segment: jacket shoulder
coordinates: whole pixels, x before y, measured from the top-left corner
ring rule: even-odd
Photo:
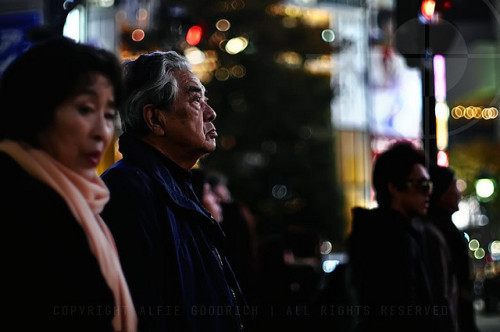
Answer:
[[[150,175],[139,167],[132,165],[121,160],[114,164],[100,176],[110,190],[111,191],[120,189],[121,190],[129,188],[140,193],[145,193],[147,188],[151,188],[153,180]]]

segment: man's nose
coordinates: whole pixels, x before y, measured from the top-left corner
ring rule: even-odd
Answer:
[[[215,120],[217,115],[213,108],[207,104],[205,104],[204,112],[204,116],[205,120],[206,121],[210,122]]]

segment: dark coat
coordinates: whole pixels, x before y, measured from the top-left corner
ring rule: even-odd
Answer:
[[[356,207],[353,211],[353,225],[352,232],[349,238],[349,263],[352,285],[355,292],[356,304],[362,306],[359,328],[360,331],[432,331],[437,330],[436,318],[447,313],[445,308],[433,305],[431,290],[421,245],[420,233],[413,227],[412,223],[395,210],[389,209],[378,209],[368,210]]]
[[[224,252],[224,234],[217,223],[203,207],[192,190],[191,173],[183,169],[148,144],[125,134],[118,140],[123,158],[102,175],[111,193],[111,198],[102,215],[114,235],[123,268],[137,310],[140,331],[239,331],[241,326],[237,305],[243,305],[242,296]]]
[[[0,152],[0,187],[3,195],[0,204],[0,219],[2,227],[1,256],[3,277],[1,295],[4,305],[2,311],[3,324],[16,331],[113,331],[111,322],[114,314],[114,302],[112,293],[100,271],[97,260],[90,251],[86,235],[61,196],[48,186],[31,176],[6,154]]]
[[[436,208],[432,208],[429,212],[429,220],[442,234],[449,249],[451,256],[451,272],[456,279],[458,284],[458,313],[457,313],[459,329],[460,332],[478,332],[473,305],[473,299],[474,295],[473,288],[473,275],[471,271],[471,260],[470,262],[468,243],[463,232],[457,228],[451,219],[451,214]]]

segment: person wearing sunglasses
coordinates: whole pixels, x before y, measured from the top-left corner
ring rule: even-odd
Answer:
[[[385,151],[375,160],[372,176],[373,187],[378,207],[370,210],[360,207],[352,208],[352,231],[348,240],[350,280],[354,304],[361,306],[360,314],[357,318],[356,331],[435,331],[439,325],[437,318],[447,314],[446,310],[434,304],[422,247],[421,233],[414,223],[414,218],[424,216],[427,212],[433,185],[425,165],[425,154],[408,142],[398,142]]]

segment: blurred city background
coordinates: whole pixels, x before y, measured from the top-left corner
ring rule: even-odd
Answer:
[[[350,231],[350,209],[355,206],[374,207],[370,176],[373,159],[391,143],[402,139],[409,140],[425,149],[430,161],[450,166],[456,171],[464,198],[452,220],[468,236],[471,260],[474,264],[476,305],[481,331],[500,331],[500,200],[498,184],[500,177],[500,126],[498,115],[500,92],[500,0],[211,0],[1,0],[0,5],[0,74],[10,62],[33,42],[61,32],[76,40],[113,50],[123,61],[154,50],[176,50],[186,56],[208,91],[209,103],[217,111],[218,150],[200,161],[200,167],[225,174],[234,197],[250,210],[259,272],[255,279],[268,281],[258,286],[271,302],[278,299],[296,304],[328,288],[322,296],[338,297],[331,303],[342,303],[342,266],[346,263],[345,240]],[[120,157],[115,144],[99,169],[104,170]],[[300,269],[305,266],[314,271],[313,277]],[[379,252],[380,259],[390,258],[391,253]],[[432,8],[425,7],[422,2],[433,2]],[[281,265],[287,268],[276,273]]]

